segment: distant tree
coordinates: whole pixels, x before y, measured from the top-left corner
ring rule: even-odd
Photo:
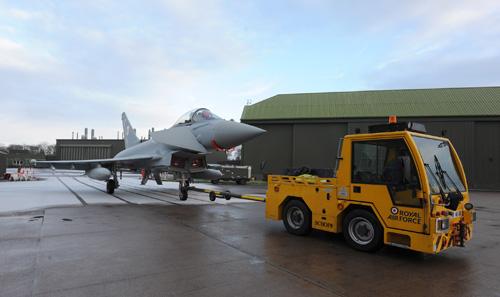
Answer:
[[[48,145],[46,150],[45,153],[47,155],[54,155],[55,153],[55,146],[56,148],[55,144],[50,144],[52,145]]]
[[[25,150],[29,151],[34,154],[52,155],[55,154],[55,144],[49,144],[46,142],[45,142],[35,145],[26,145],[12,144],[7,147],[8,150]],[[0,148],[2,148],[1,144]]]
[[[12,144],[8,146],[8,149],[11,150],[21,150],[23,149],[23,145]]]
[[[45,155],[53,155],[55,152],[55,145],[53,144],[48,144],[47,142],[43,142],[37,145],[37,146],[41,152],[42,150]]]

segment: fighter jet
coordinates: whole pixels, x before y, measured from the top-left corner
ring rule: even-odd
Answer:
[[[49,164],[53,168],[68,168],[85,170],[88,177],[106,182],[106,190],[111,195],[119,186],[117,172],[124,168],[139,169],[146,171],[140,184],[145,184],[152,172],[157,184],[162,184],[160,173],[167,172],[173,175],[175,180],[179,182],[179,200],[186,200],[188,196],[189,183],[192,178],[201,178],[213,180],[222,177],[221,171],[207,168],[206,155],[214,151],[226,150],[239,145],[265,132],[266,131],[259,128],[238,122],[224,120],[205,108],[199,108],[188,112],[181,116],[171,128],[152,132],[150,139],[142,142],[137,136],[125,113],[122,114],[125,148],[112,159],[80,160],[48,161],[34,161],[35,164]]]

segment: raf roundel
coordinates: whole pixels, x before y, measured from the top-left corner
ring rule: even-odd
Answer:
[[[398,213],[398,208],[396,207],[392,207],[391,209],[391,213],[394,215]]]

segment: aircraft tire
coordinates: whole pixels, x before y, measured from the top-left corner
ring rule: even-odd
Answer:
[[[247,182],[247,180],[245,179],[237,179],[236,182],[238,185],[245,185]]]
[[[113,180],[108,180],[106,186],[106,190],[108,194],[113,194],[116,187],[115,186],[115,181]]]
[[[181,201],[186,201],[188,197],[188,191],[184,189],[181,189],[179,192],[179,197]]]

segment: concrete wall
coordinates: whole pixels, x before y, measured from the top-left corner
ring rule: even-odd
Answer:
[[[256,176],[260,178],[264,174],[283,174],[287,168],[295,168],[303,166],[315,168],[334,168],[338,139],[347,133],[355,133],[358,128],[361,133],[368,133],[368,126],[373,124],[386,123],[386,119],[375,118],[369,119],[358,119],[274,121],[247,121],[245,122],[267,130],[266,134],[244,144],[242,152],[242,164],[251,165]],[[400,118],[399,121],[411,120],[425,124],[429,134],[448,137],[459,154],[467,175],[469,185],[471,189],[500,190],[500,118],[496,117],[432,118]],[[260,170],[260,164],[265,164],[264,170]]]

